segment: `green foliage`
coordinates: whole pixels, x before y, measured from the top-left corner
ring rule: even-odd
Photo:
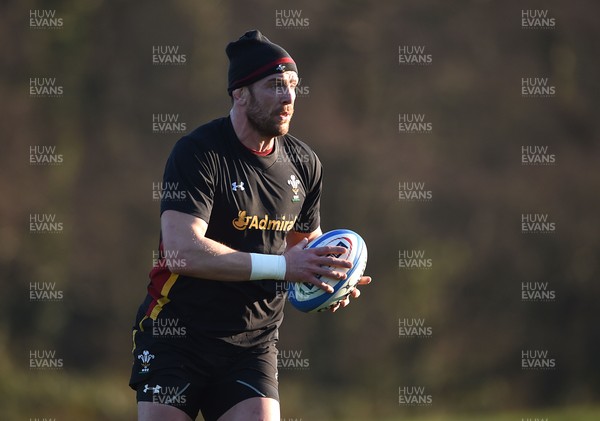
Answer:
[[[288,308],[279,348],[301,350],[310,360],[310,370],[281,373],[284,416],[323,420],[515,420],[539,413],[553,421],[597,419],[599,354],[596,299],[600,295],[599,238],[598,111],[600,91],[596,45],[600,29],[596,21],[600,3],[584,0],[529,6],[516,2],[384,1],[279,2],[190,1],[111,2],[66,0],[51,2],[16,2],[0,5],[0,33],[3,43],[0,90],[1,172],[0,264],[5,301],[1,309],[0,394],[6,397],[0,419],[35,416],[42,410],[59,419],[131,419],[135,411],[134,394],[127,388],[130,360],[130,325],[143,296],[159,231],[158,203],[152,200],[152,184],[161,180],[165,158],[180,134],[152,133],[152,114],[176,113],[189,129],[228,112],[225,44],[255,26],[295,56],[308,95],[298,98],[291,132],[314,147],[324,164],[323,229],[350,227],[363,235],[369,247],[368,273],[376,280],[351,307],[337,314],[304,315]],[[419,411],[398,407],[398,386],[425,385],[436,404],[422,416]],[[25,363],[30,349],[54,349],[65,359],[65,370],[57,372],[31,372]],[[522,371],[520,356],[523,349],[548,349],[558,362],[556,371]],[[555,234],[529,235],[521,233],[521,213],[548,213],[558,226]],[[522,8],[547,8],[558,24],[551,30],[526,30],[519,25]],[[27,232],[30,213],[54,213],[65,227],[60,235],[38,235]],[[521,77],[549,77],[557,91],[553,98],[524,98],[520,95]],[[177,44],[188,58],[184,66],[152,66],[153,45]],[[554,166],[521,166],[522,145],[547,145],[558,159]],[[26,24],[30,9],[54,9],[65,21],[62,29],[34,30]],[[398,45],[425,45],[434,60],[429,66],[403,66],[398,64]],[[61,98],[28,97],[29,77],[55,77],[65,91]],[[433,193],[431,202],[401,202],[398,197],[398,182],[422,180]],[[31,145],[55,145],[65,161],[59,166],[33,166],[27,161]],[[398,133],[399,113],[424,113],[434,129],[425,135]],[[558,298],[551,302],[522,302],[521,282],[548,282]],[[55,282],[65,297],[59,302],[30,302],[28,295],[30,282]],[[430,338],[398,338],[398,321],[403,318],[424,318],[433,331]],[[306,29],[283,29],[275,26],[275,9],[301,10],[311,23]],[[398,250],[424,250],[434,265],[429,269],[400,269]]]

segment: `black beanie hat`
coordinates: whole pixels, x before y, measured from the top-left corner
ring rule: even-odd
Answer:
[[[247,32],[236,41],[232,42],[227,45],[226,52],[230,62],[228,74],[228,92],[230,96],[234,89],[249,85],[269,75],[276,73],[282,73],[286,71],[293,71],[297,72],[296,64],[289,54],[281,47],[271,42],[257,30],[253,30]]]

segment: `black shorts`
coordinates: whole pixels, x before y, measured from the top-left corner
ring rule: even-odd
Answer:
[[[137,393],[137,402],[151,402],[177,407],[186,413],[194,420],[200,411],[206,421],[215,421],[234,405],[249,398],[258,397],[265,397],[279,400],[277,374],[277,350],[274,342],[257,347],[224,352],[206,344],[200,344],[187,338],[155,339],[149,331],[136,331],[134,335],[134,362],[130,385]]]

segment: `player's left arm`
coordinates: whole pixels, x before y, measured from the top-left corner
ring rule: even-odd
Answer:
[[[289,231],[286,238],[286,250],[294,246],[303,241],[309,242],[321,235],[322,235],[322,231],[319,226],[317,229],[309,233],[305,233],[293,230]],[[360,296],[360,291],[356,286],[351,292],[350,296],[336,305],[336,306],[331,308],[331,311],[334,312],[339,308],[346,307],[350,302],[350,297],[357,298]],[[370,276],[362,276],[356,285],[365,285],[370,284],[372,280]]]

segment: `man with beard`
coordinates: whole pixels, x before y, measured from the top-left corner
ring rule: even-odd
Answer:
[[[312,150],[305,144],[287,133],[294,110],[295,89],[299,81],[295,62],[283,48],[271,42],[258,31],[249,31],[238,40],[229,44],[226,51],[230,61],[228,90],[233,102],[229,116],[215,120],[198,128],[178,141],[167,161],[163,181],[159,258],[151,272],[147,296],[139,309],[133,332],[134,362],[130,384],[137,392],[138,420],[194,420],[200,411],[206,421],[262,420],[279,421],[276,343],[285,300],[285,282],[308,282],[332,293],[332,288],[320,280],[320,275],[338,279],[346,277],[338,268],[350,268],[351,262],[334,257],[345,250],[340,247],[303,248],[307,242],[321,234],[319,213],[322,176],[321,164]],[[348,305],[348,298],[330,310]],[[371,278],[363,277],[359,283],[366,284]],[[359,291],[354,289],[352,296],[357,298]]]

